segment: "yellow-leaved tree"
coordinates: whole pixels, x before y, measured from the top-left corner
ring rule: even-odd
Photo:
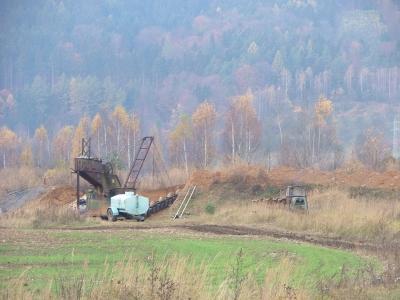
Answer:
[[[31,146],[28,144],[24,146],[21,152],[20,159],[20,165],[26,167],[33,167],[34,163],[33,159],[33,155]]]
[[[187,178],[189,176],[188,155],[188,141],[191,139],[193,131],[191,122],[190,117],[186,115],[182,115],[179,120],[178,124],[172,130],[170,133],[170,154],[172,159],[179,165],[180,165],[183,159],[186,174]]]
[[[316,126],[318,132],[317,147],[316,152],[315,149],[315,138],[313,138],[312,149],[312,157],[314,158],[316,153],[317,157],[321,156],[320,155],[321,147],[321,135],[322,129],[326,128],[328,124],[327,120],[331,115],[333,111],[333,106],[332,101],[324,96],[320,96],[319,100],[315,103],[314,109],[315,117],[315,128]],[[312,161],[314,160],[313,158]]]
[[[117,147],[116,151],[118,155],[119,156],[121,152],[121,136],[123,135],[123,131],[127,129],[129,121],[129,116],[125,109],[122,105],[117,105],[111,115],[113,124],[114,126],[116,137],[116,147]]]
[[[101,142],[100,135],[103,122],[101,117],[99,113],[97,113],[94,117],[91,123],[91,129],[92,137],[93,135],[96,139],[97,150],[97,154],[100,158],[101,154],[101,146],[100,148]]]
[[[73,160],[73,159],[81,154],[82,149],[82,139],[88,137],[89,130],[89,126],[90,122],[89,118],[86,115],[81,118],[79,123],[74,132],[72,142],[72,155],[71,159]]]
[[[16,148],[17,142],[17,135],[10,129],[6,127],[2,127],[0,130],[0,148],[2,152],[3,156],[3,168],[5,168],[8,166],[8,162],[7,158],[12,151],[12,150]]]
[[[199,155],[200,157],[202,156],[202,164],[205,169],[208,165],[210,160],[210,156],[212,155],[214,146],[213,143],[216,114],[215,106],[211,103],[206,100],[199,105],[192,115],[193,125],[195,135],[199,135],[197,139],[197,137],[194,138],[201,144],[203,155]]]
[[[40,127],[35,130],[34,139],[34,141],[37,147],[36,152],[36,159],[37,165],[39,168],[44,166],[44,162],[46,149],[47,147],[47,152],[49,152],[48,135],[46,128],[42,125]]]
[[[226,120],[225,129],[226,140],[229,140],[231,160],[234,164],[236,156],[246,160],[249,164],[251,155],[256,149],[260,142],[261,134],[261,124],[257,117],[256,111],[253,104],[254,95],[252,93],[249,89],[245,94],[237,96],[233,98],[228,111]]]
[[[72,126],[63,126],[57,133],[53,140],[53,154],[56,161],[64,166],[68,164],[71,159],[71,157],[72,145],[71,147],[74,130]]]

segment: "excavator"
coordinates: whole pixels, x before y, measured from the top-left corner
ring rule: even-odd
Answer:
[[[104,163],[101,159],[91,156],[90,139],[82,139],[82,148],[81,155],[75,158],[73,171],[76,175],[76,204],[78,209],[84,205],[88,210],[101,208],[105,202],[108,206],[106,210],[106,215],[101,215],[111,221],[116,221],[118,218],[135,219],[139,221],[144,221],[146,217],[168,207],[173,204],[177,197],[177,193],[170,193],[164,197],[153,203],[150,203],[149,198],[136,193],[136,186],[144,164],[151,148],[154,142],[154,136],[146,136],[142,138],[140,145],[128,174],[123,184],[113,170],[112,164],[109,161]],[[80,196],[80,177],[93,186],[94,191],[86,194],[86,199],[82,200]]]

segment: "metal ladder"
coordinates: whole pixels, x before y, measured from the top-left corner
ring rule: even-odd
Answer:
[[[176,213],[172,218],[174,220],[182,217],[188,205],[191,200],[197,186],[196,185],[192,187],[190,187],[188,188],[183,200],[182,201]]]
[[[137,152],[135,158],[134,162],[126,179],[124,186],[125,189],[129,183],[133,189],[135,189],[137,180],[140,172],[143,166],[145,160],[147,156],[154,139],[154,137],[152,136],[147,136],[142,139],[142,141],[140,147]],[[130,178],[132,178],[132,181],[129,181]]]

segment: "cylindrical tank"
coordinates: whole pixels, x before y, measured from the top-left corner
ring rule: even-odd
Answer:
[[[145,215],[149,208],[149,203],[150,203],[148,198],[137,194],[131,191],[111,197],[111,207],[118,209],[120,212],[124,212],[134,216],[141,215]]]

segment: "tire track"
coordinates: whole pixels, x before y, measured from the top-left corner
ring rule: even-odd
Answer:
[[[49,230],[88,231],[118,231],[123,230],[142,231],[158,229],[162,230],[169,229],[173,229],[177,230],[181,229],[208,234],[238,236],[245,236],[270,237],[278,239],[285,239],[290,241],[303,242],[327,247],[351,250],[364,250],[376,252],[384,249],[386,251],[394,251],[400,247],[399,243],[381,244],[376,244],[359,241],[350,241],[343,239],[326,237],[313,234],[298,233],[289,231],[284,231],[273,229],[257,228],[244,226],[232,225],[197,224],[196,224],[180,224],[176,225],[169,225],[165,226],[159,225],[146,225],[134,226],[130,225],[124,226],[109,226],[105,225],[89,227],[78,227],[48,228]]]

